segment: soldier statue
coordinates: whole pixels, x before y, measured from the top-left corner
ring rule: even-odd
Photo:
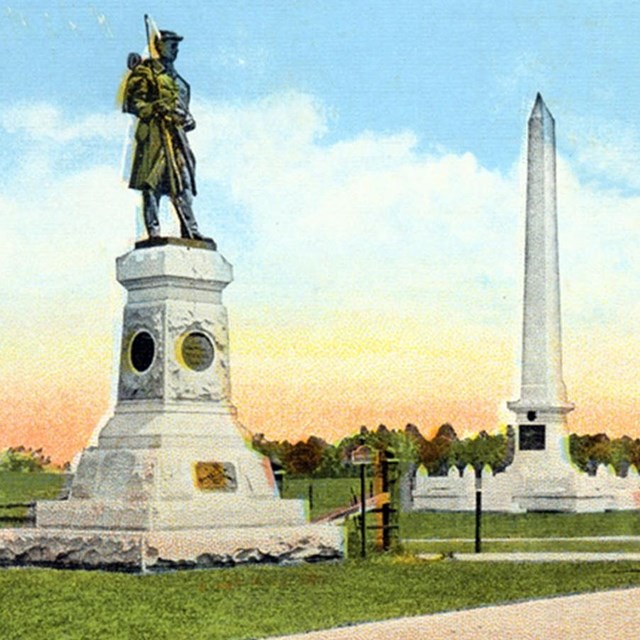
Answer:
[[[199,231],[192,209],[193,198],[196,194],[195,171],[195,159],[185,134],[195,128],[195,122],[189,110],[190,86],[176,71],[174,65],[178,52],[179,43],[183,38],[172,31],[160,30],[149,43],[150,53],[155,49],[157,55],[143,60],[138,54],[129,54],[128,65],[131,71],[126,81],[123,103],[123,111],[136,115],[137,123],[129,188],[142,191],[143,216],[149,239],[160,237],[158,214],[160,199],[164,195],[169,197],[179,218],[182,238],[205,239]],[[149,41],[148,23],[145,16]]]

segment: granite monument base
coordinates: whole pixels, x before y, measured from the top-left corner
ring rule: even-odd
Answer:
[[[0,529],[0,566],[19,566],[50,567],[66,569],[96,569],[135,572],[151,572],[172,569],[188,569],[222,567],[251,563],[271,563],[286,564],[338,559],[342,557],[342,530],[338,526],[299,525],[287,526],[219,528],[214,530],[146,531],[113,531],[85,529],[72,530],[62,529]]]

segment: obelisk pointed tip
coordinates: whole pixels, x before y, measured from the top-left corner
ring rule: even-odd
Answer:
[[[550,112],[545,103],[539,91],[536,96],[535,102],[530,116],[530,119],[536,118],[541,119],[549,119],[553,121],[553,117]]]

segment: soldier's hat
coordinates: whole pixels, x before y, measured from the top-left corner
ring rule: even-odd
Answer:
[[[178,35],[176,32],[168,30],[160,30],[158,35],[158,39],[162,41],[168,41],[173,40],[178,42],[184,40],[183,36]]]

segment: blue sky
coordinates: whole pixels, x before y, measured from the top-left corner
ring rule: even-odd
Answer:
[[[330,141],[366,130],[385,132],[409,129],[418,134],[421,145],[461,152],[471,149],[490,168],[508,169],[519,152],[521,124],[535,93],[540,90],[561,120],[576,115],[629,120],[633,80],[638,77],[635,24],[640,8],[629,2],[411,2],[265,1],[225,2],[126,2],[6,2],[0,12],[0,34],[5,62],[3,69],[4,100],[49,100],[80,114],[112,107],[114,89],[123,71],[126,52],[144,47],[143,13],[150,10],[158,24],[187,34],[179,64],[198,94],[217,100],[248,100],[291,89],[316,95],[333,114]]]
[[[290,376],[292,388],[304,369],[335,388],[389,388],[394,382],[371,381],[371,370],[408,384],[402,407],[446,397],[449,409],[474,397],[483,420],[505,421],[504,402],[516,392],[520,314],[526,120],[539,90],[557,121],[560,232],[566,375],[570,397],[583,407],[581,430],[602,430],[599,406],[615,406],[613,422],[637,425],[630,409],[640,390],[634,368],[640,354],[635,335],[640,307],[635,267],[639,262],[640,200],[639,63],[637,33],[640,5],[618,2],[255,1],[122,3],[94,2],[6,2],[0,5],[0,46],[3,56],[0,99],[0,220],[0,269],[7,275],[0,321],[21,331],[5,351],[0,376],[34,375],[21,358],[19,345],[29,345],[34,367],[60,361],[52,374],[62,377],[69,362],[90,376],[60,336],[106,345],[98,356],[102,387],[108,386],[123,294],[113,280],[113,262],[143,231],[136,217],[137,196],[122,181],[130,120],[115,104],[129,51],[144,51],[144,12],[150,12],[159,26],[185,35],[176,67],[190,81],[197,128],[190,137],[198,159],[197,218],[236,268],[236,280],[225,295],[231,311],[236,390],[251,419],[251,388],[262,366],[262,378]],[[387,403],[383,395],[361,400],[383,421]],[[299,352],[301,335],[315,356]],[[339,358],[348,351],[356,364],[350,368]],[[435,424],[452,416],[423,415]]]

